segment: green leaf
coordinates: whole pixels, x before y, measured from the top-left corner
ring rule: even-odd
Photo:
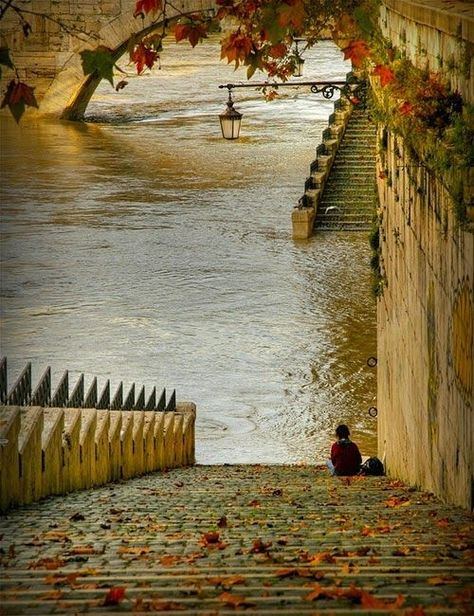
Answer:
[[[365,10],[359,7],[354,10],[353,16],[359,27],[364,34],[371,35],[374,33],[374,29],[375,27],[373,22],[371,18]]]
[[[271,6],[266,8],[262,11],[262,18],[261,22],[266,35],[272,44],[276,44],[282,41],[287,34],[288,29],[280,25],[278,21],[278,16],[274,7]]]
[[[14,67],[9,55],[9,49],[6,47],[1,47],[0,49],[0,68],[1,66],[1,65],[6,66],[9,68],[13,69]],[[1,68],[0,69],[0,79],[2,74]]]
[[[108,81],[113,85],[113,75],[114,59],[111,50],[105,47],[99,47],[95,50],[85,50],[80,53],[83,70],[85,75],[92,74],[96,72],[100,78],[106,79]]]

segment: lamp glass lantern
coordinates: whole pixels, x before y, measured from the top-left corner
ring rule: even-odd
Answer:
[[[223,138],[231,140],[238,139],[240,132],[241,122],[243,115],[234,108],[231,94],[231,90],[229,87],[229,96],[226,109],[219,117],[221,128]]]

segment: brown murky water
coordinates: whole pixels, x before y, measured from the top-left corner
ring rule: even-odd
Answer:
[[[2,118],[1,293],[1,352],[8,356],[11,378],[30,360],[37,378],[47,364],[52,366],[54,384],[68,367],[73,378],[84,371],[87,385],[95,374],[101,384],[110,377],[113,389],[121,381],[177,389],[178,399],[193,399],[198,405],[197,462],[319,462],[325,457],[337,422],[347,421],[364,454],[376,452],[375,421],[366,414],[375,397],[375,372],[366,366],[367,356],[375,354],[375,304],[370,293],[369,252],[366,234],[321,234],[307,242],[291,241],[290,212],[302,194],[304,181],[332,105],[306,92],[287,90],[281,100],[266,104],[255,90],[238,90],[235,104],[244,114],[243,137],[238,143],[221,140],[216,115],[223,110],[225,98],[216,85],[242,77],[218,62],[217,42],[213,41],[195,50],[173,45],[163,57],[163,69],[141,79],[130,79],[130,85],[119,94],[104,84],[91,102],[87,124],[23,122],[20,126]],[[336,49],[324,42],[306,58],[306,77],[342,77],[348,70]]]

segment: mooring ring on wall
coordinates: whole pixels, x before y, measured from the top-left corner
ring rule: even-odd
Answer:
[[[372,417],[374,418],[377,417],[378,413],[378,409],[375,407],[373,406],[368,409],[368,414]]]
[[[377,364],[377,358],[373,356],[372,356],[367,359],[367,365],[370,367],[375,367]]]

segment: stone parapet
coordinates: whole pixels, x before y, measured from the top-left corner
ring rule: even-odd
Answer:
[[[109,410],[0,406],[0,511],[4,511],[13,506],[30,503],[42,497],[93,487],[120,479],[126,479],[161,469],[191,465],[195,463],[194,446],[196,406],[191,402],[183,402],[178,404],[175,412],[139,411],[113,411]]]
[[[443,73],[453,89],[459,91],[467,102],[474,102],[474,19],[474,10],[471,2],[435,0],[383,0],[381,8],[380,24],[384,35],[393,42],[394,46],[406,53],[409,60],[419,68]]]

